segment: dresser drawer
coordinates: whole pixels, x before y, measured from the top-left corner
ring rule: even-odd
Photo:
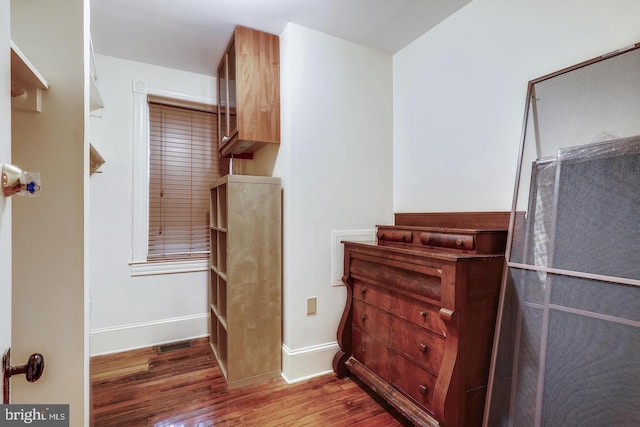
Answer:
[[[361,301],[354,301],[353,306],[353,325],[364,334],[370,336],[385,345],[405,355],[435,375],[438,373],[442,360],[445,339],[441,336],[367,304]]]
[[[397,374],[396,378],[389,381],[392,385],[402,391],[418,403],[422,407],[432,412],[432,400],[437,378],[425,370],[401,356],[396,355],[392,358]]]
[[[381,378],[388,382],[396,376],[393,364],[389,362],[390,350],[362,331],[354,328],[352,338],[352,356]]]
[[[431,402],[437,377],[411,361],[395,352],[359,330],[353,329],[353,357],[382,379],[410,397],[425,409],[430,409]]]
[[[440,307],[415,299],[382,287],[367,284],[358,280],[354,280],[353,291],[353,297],[355,301],[362,301],[379,308],[426,329],[430,330],[440,335],[444,336],[445,327],[443,322],[439,316]],[[357,321],[354,314],[354,322]]]
[[[403,291],[423,296],[437,302],[441,301],[442,293],[442,284],[441,280],[442,270],[442,263],[437,260],[429,260],[427,265],[418,265],[400,260],[396,260],[382,264],[378,263],[366,256],[359,257],[351,256],[346,273],[350,278],[373,284]]]
[[[397,351],[404,354],[410,359],[436,376],[439,372],[443,357],[445,339],[441,336],[416,326],[403,320],[395,318],[392,322],[391,347]]]
[[[385,343],[390,344],[391,340],[393,324],[389,314],[374,307],[359,301],[354,301],[353,306],[353,324],[360,329],[370,335]]]

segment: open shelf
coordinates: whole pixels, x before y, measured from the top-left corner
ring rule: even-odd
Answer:
[[[226,303],[227,297],[227,285],[226,280],[218,276],[217,282],[218,298],[218,302],[217,307],[220,318],[226,318],[227,312],[227,307]]]
[[[218,258],[217,268],[219,273],[226,274],[227,270],[227,233],[220,230],[217,234],[217,250],[218,254],[217,258]]]
[[[227,335],[226,326],[217,316],[215,310],[211,308],[210,311],[209,336],[209,342],[220,367],[226,377],[227,373],[227,360],[228,356],[227,343]]]
[[[105,105],[103,100],[98,89],[95,79],[92,76],[90,79],[90,111],[94,111],[99,109],[104,108]]]
[[[213,228],[218,228],[218,209],[217,192],[217,188],[210,188],[210,211],[209,209],[210,217],[210,226]]]
[[[209,292],[210,304],[212,308],[217,309],[217,303],[218,299],[217,292],[217,285],[218,277],[214,270],[212,271],[209,276],[210,276],[209,281]]]
[[[98,88],[97,83],[97,75],[95,61],[95,55],[92,40],[90,36],[90,111],[93,112],[100,109],[104,108],[104,102]]]
[[[214,311],[211,307],[210,309],[210,316],[209,331],[210,337],[209,342],[213,349],[217,348],[218,339],[217,324],[217,319]]]
[[[209,261],[211,266],[217,270],[218,263],[217,258],[218,260],[218,242],[217,240],[218,238],[216,229],[210,228],[210,257]]]
[[[224,184],[217,187],[217,201],[218,223],[218,227],[221,229],[227,229],[227,186],[228,185]]]
[[[217,327],[218,340],[216,353],[217,359],[221,369],[222,369],[226,377],[227,373],[228,350],[227,345],[227,332],[222,323],[218,322]]]
[[[13,41],[10,41],[11,55],[11,76],[12,86],[14,82],[23,86],[23,88],[31,88],[48,89],[48,83],[26,56],[16,45]]]
[[[42,108],[41,103],[41,90],[48,90],[48,83],[27,57],[16,45],[13,41],[10,41],[11,61],[11,85],[12,107],[27,110],[41,112]]]
[[[105,163],[104,159],[95,148],[91,143],[90,146],[90,159],[89,163],[90,175],[94,173],[102,173],[98,169]]]

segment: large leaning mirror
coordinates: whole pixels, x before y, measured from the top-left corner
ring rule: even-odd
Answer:
[[[484,426],[640,426],[640,43],[529,82],[525,110],[522,141],[507,250],[507,267],[502,289],[484,421]]]

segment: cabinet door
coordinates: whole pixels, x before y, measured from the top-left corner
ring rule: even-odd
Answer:
[[[248,158],[252,158],[254,152],[266,144],[278,144],[280,139],[279,72],[279,40],[278,36],[238,26],[227,48],[218,73],[220,93],[225,111],[225,116],[221,118],[219,146],[220,154],[224,157],[234,156]]]
[[[236,71],[236,44],[234,39],[231,44],[227,53],[227,75],[228,97],[228,113],[227,126],[229,140],[233,139],[238,132],[237,113],[237,91],[236,84],[237,86]]]
[[[224,54],[217,71],[218,73],[218,135],[219,147],[222,148],[225,143],[229,141],[229,104],[228,99],[229,95],[227,73],[228,55]]]

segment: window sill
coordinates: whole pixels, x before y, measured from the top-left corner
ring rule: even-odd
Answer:
[[[132,277],[143,276],[169,274],[187,273],[205,271],[209,268],[207,259],[201,259],[197,260],[160,261],[156,262],[134,262],[130,263]]]

